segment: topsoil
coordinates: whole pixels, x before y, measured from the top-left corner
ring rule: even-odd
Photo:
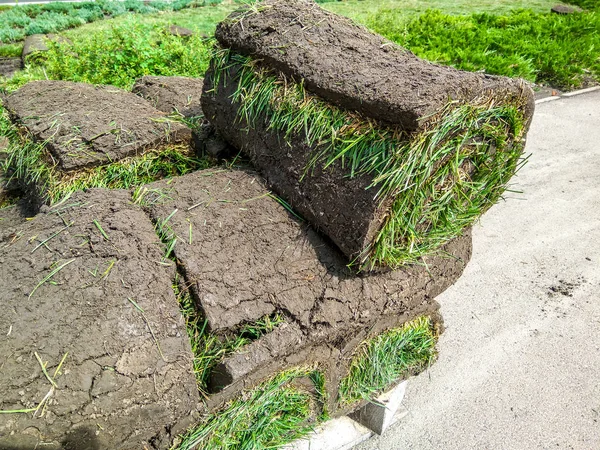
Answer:
[[[156,76],[145,76],[135,81],[132,92],[139,95],[148,101],[157,109],[164,112],[169,113],[176,111],[186,117],[190,117],[203,116],[200,100],[203,84],[203,79],[199,78]]]
[[[422,314],[432,315],[439,321],[435,297],[458,279],[471,255],[470,232],[448,244],[444,249],[449,256],[427,257],[425,266],[409,266],[402,269],[358,276],[349,269],[345,258],[329,241],[283,207],[267,190],[262,179],[251,171],[205,170],[171,180],[149,184],[143,201],[155,223],[171,217],[163,229],[177,239],[174,255],[196,302],[203,312],[212,332],[231,335],[243,325],[276,312],[284,313],[287,324],[285,328],[267,335],[226,360],[212,375],[212,388],[216,391],[226,388],[210,402],[217,402],[296,361],[302,354],[301,365],[319,361],[333,379],[345,373],[346,362],[356,346],[368,335]],[[333,395],[338,386],[333,380],[329,385]]]
[[[136,95],[114,87],[62,81],[33,81],[3,99],[5,107],[13,119],[25,126],[36,140],[47,142],[53,160],[61,171],[70,171],[117,161],[123,158],[139,154],[147,149],[159,149],[170,144],[190,145],[191,130],[183,125],[168,119],[166,114],[153,108],[147,101]]]
[[[173,268],[161,264],[162,248],[150,221],[141,209],[130,204],[130,192],[94,190],[77,194],[61,205],[45,211],[25,222],[15,214],[10,222],[0,221],[0,333],[0,411],[36,408],[45,397],[48,401],[37,412],[0,414],[0,449],[118,449],[167,448],[174,437],[192,423],[199,401],[192,365],[190,344],[172,287]],[[43,374],[38,355],[48,375]],[[59,372],[55,373],[63,357],[64,361]],[[57,384],[53,388],[48,376]]]
[[[223,46],[262,61],[264,65],[304,83],[308,90],[339,106],[383,122],[396,125],[407,131],[414,131],[427,125],[426,118],[437,112],[453,99],[463,103],[481,103],[492,100],[497,104],[507,103],[520,106],[528,123],[531,119],[535,107],[532,89],[522,80],[461,71],[422,60],[394,43],[355,24],[350,20],[324,10],[311,0],[266,0],[253,10],[245,9],[234,13],[217,27],[216,37]]]
[[[132,92],[139,95],[149,101],[154,107],[166,113],[177,112],[187,118],[191,118],[202,121],[197,128],[192,129],[193,147],[200,154],[207,154],[214,157],[226,157],[231,151],[228,145],[215,130],[213,125],[203,119],[204,115],[201,103],[201,96],[204,79],[180,77],[156,76],[145,76],[135,81]]]
[[[16,72],[22,69],[23,65],[22,64],[21,58],[16,57],[9,57],[7,58],[0,58],[0,75],[8,78],[12,76]]]

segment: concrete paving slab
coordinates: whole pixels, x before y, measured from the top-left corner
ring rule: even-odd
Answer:
[[[409,415],[386,433],[356,447],[360,450],[409,449],[600,449],[600,166],[600,90],[538,105],[526,148],[533,156],[515,180],[514,190],[523,190],[522,194],[509,194],[506,201],[491,209],[474,232],[474,255],[463,276],[455,285],[439,297],[447,329],[440,339],[440,360],[427,372],[411,380],[405,400]]]
[[[369,403],[350,415],[351,418],[379,435],[383,434],[393,423],[396,414],[399,410],[405,395],[408,382],[405,380],[393,389],[381,395],[374,401]]]

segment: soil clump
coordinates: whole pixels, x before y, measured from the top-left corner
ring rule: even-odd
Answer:
[[[198,409],[199,397],[192,366],[190,344],[172,287],[173,268],[161,264],[163,251],[150,221],[139,207],[132,205],[128,191],[92,190],[86,193],[77,193],[59,207],[47,208],[30,220],[0,221],[0,300],[2,304],[0,353],[4,358],[0,370],[0,407],[2,411],[25,410],[29,412],[0,414],[0,448],[109,449],[167,448],[174,437],[193,422]]]
[[[4,106],[15,121],[25,126],[36,140],[45,142],[58,169],[62,171],[71,171],[101,165],[141,153],[148,148],[156,149],[172,144],[190,144],[191,132],[189,128],[168,118],[166,114],[153,108],[147,101],[133,94],[114,87],[62,81],[33,81],[4,98]]]

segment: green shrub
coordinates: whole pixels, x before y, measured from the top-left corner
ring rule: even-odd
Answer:
[[[590,77],[600,80],[600,61],[597,50],[600,46],[600,13],[589,13],[561,16],[554,14],[539,14],[525,10],[517,11],[509,15],[473,14],[465,16],[454,16],[431,10],[412,20],[407,25],[399,24],[392,10],[380,10],[370,21],[368,25],[377,32],[411,50],[420,57],[445,64],[450,64],[464,70],[474,71],[483,70],[489,73],[514,77],[518,76],[538,83],[566,89],[579,87]]]

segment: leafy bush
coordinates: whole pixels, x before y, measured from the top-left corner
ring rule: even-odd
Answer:
[[[492,74],[521,77],[539,83],[561,88],[579,87],[591,78],[600,81],[600,61],[597,50],[600,46],[600,13],[594,12],[564,16],[552,14],[539,14],[525,10],[517,11],[509,15],[474,14],[463,16],[448,15],[438,11],[428,11],[404,25],[399,25],[393,12],[389,10],[381,10],[369,20],[371,28],[426,59],[452,65],[464,70],[475,71],[483,70]]]

